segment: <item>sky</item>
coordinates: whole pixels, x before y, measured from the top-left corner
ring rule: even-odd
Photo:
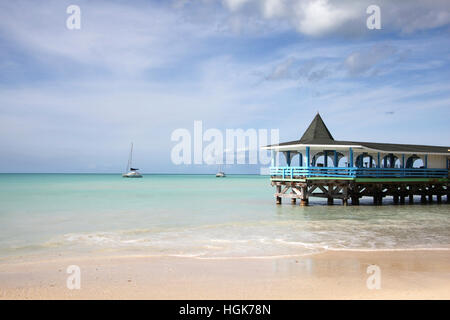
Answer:
[[[134,165],[149,173],[214,173],[218,168],[214,165],[175,165],[171,160],[171,150],[177,143],[171,140],[172,132],[183,127],[192,132],[195,120],[202,121],[204,129],[279,129],[280,141],[298,140],[318,111],[336,140],[346,140],[437,145],[450,146],[450,2],[442,0],[389,1],[385,0],[176,0],[170,1],[72,0],[24,1],[0,1],[0,172],[116,173],[125,171],[131,141],[135,146]],[[81,10],[81,29],[69,30],[66,25],[69,5],[77,5]],[[381,14],[381,29],[368,29],[366,8],[378,4]],[[258,173],[260,167],[253,165],[227,165],[227,173]]]

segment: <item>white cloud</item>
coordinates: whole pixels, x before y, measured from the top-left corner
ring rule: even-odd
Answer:
[[[347,0],[223,0],[224,7],[229,10],[231,15],[236,19],[243,20],[256,16],[265,21],[277,20],[286,22],[297,31],[308,36],[321,36],[325,34],[361,35],[369,32],[366,26],[367,13],[366,8],[370,5],[376,4],[371,0],[361,0],[357,1]],[[408,33],[442,27],[450,24],[450,2],[446,0],[427,1],[423,0],[395,1],[387,0],[379,0],[375,3],[381,7],[382,31]]]
[[[250,2],[252,0],[224,0],[224,3],[226,7],[232,11],[236,11],[244,6],[245,4]]]
[[[67,30],[65,20],[68,16],[65,10],[70,1],[47,1],[45,5],[34,5],[31,10],[22,10],[28,2],[19,0],[2,5],[0,16],[0,30],[8,30],[2,34],[6,39],[19,46],[26,52],[45,62],[53,62],[56,58],[68,59],[72,62],[90,66],[110,72],[125,75],[133,75],[150,68],[161,67],[177,61],[199,42],[204,37],[213,31],[213,26],[203,25],[195,25],[183,19],[182,12],[175,9],[161,7],[150,3],[142,4],[138,6],[100,1],[80,2],[81,12],[81,30]]]
[[[377,44],[368,48],[351,53],[345,60],[344,64],[350,75],[361,75],[366,73],[369,71],[373,71],[376,66],[380,64],[385,63],[395,55],[398,53],[398,49],[390,45],[386,44]]]
[[[358,13],[357,6],[344,8],[330,4],[328,0],[317,0],[313,1],[299,2],[297,6],[294,8],[296,15],[297,21],[296,25],[298,30],[302,33],[313,36],[320,35],[327,32],[334,31],[344,23],[351,19],[358,17]]]
[[[263,16],[266,18],[270,18],[279,17],[285,14],[286,12],[286,5],[285,1],[279,0],[263,0],[262,2],[262,6]]]
[[[294,77],[294,63],[296,62],[295,58],[291,57],[289,57],[280,63],[274,66],[272,71],[265,77],[268,80],[273,80],[290,79]]]

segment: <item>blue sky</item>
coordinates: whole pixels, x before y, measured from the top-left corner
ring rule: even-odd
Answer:
[[[205,128],[279,129],[281,141],[298,139],[318,110],[336,139],[347,140],[450,145],[450,2],[446,1],[223,0],[173,1],[42,1],[1,1],[0,10],[0,172],[122,172],[126,163],[130,141],[135,143],[135,164],[145,172],[198,173],[215,172],[216,166],[174,166],[170,160],[170,152],[175,143],[170,140],[171,131],[181,128],[192,130],[194,120],[202,120]],[[81,30],[66,29],[67,8],[71,3],[81,7]],[[382,30],[368,30],[366,8],[372,4],[380,5]],[[259,173],[256,166],[228,166],[227,172]]]

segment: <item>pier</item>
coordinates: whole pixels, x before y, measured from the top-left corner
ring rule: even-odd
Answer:
[[[392,197],[394,204],[414,203],[414,196],[420,196],[420,203],[442,202],[445,196],[446,203],[450,203],[449,192],[450,147],[402,144],[344,141],[337,141],[332,136],[318,113],[299,141],[298,140],[267,146],[263,148],[272,152],[272,162],[270,170],[271,183],[276,189],[275,196],[277,204],[281,204],[283,199],[289,199],[291,204],[297,204],[297,199],[302,206],[307,206],[310,197],[326,198],[329,205],[334,205],[336,199],[345,206],[349,204],[358,205],[362,197],[372,197],[374,205],[381,205],[384,197]],[[277,162],[279,152],[283,154],[286,164],[281,166]]]

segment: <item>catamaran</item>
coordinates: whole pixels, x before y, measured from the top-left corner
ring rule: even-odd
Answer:
[[[225,173],[223,172],[221,168],[223,166],[219,165],[218,172],[216,173],[216,177],[226,177]]]
[[[133,168],[132,165],[132,159],[133,147],[133,143],[131,143],[131,149],[127,165],[126,174],[125,172],[122,176],[125,178],[142,178],[142,175],[136,170],[140,170],[137,168]]]

